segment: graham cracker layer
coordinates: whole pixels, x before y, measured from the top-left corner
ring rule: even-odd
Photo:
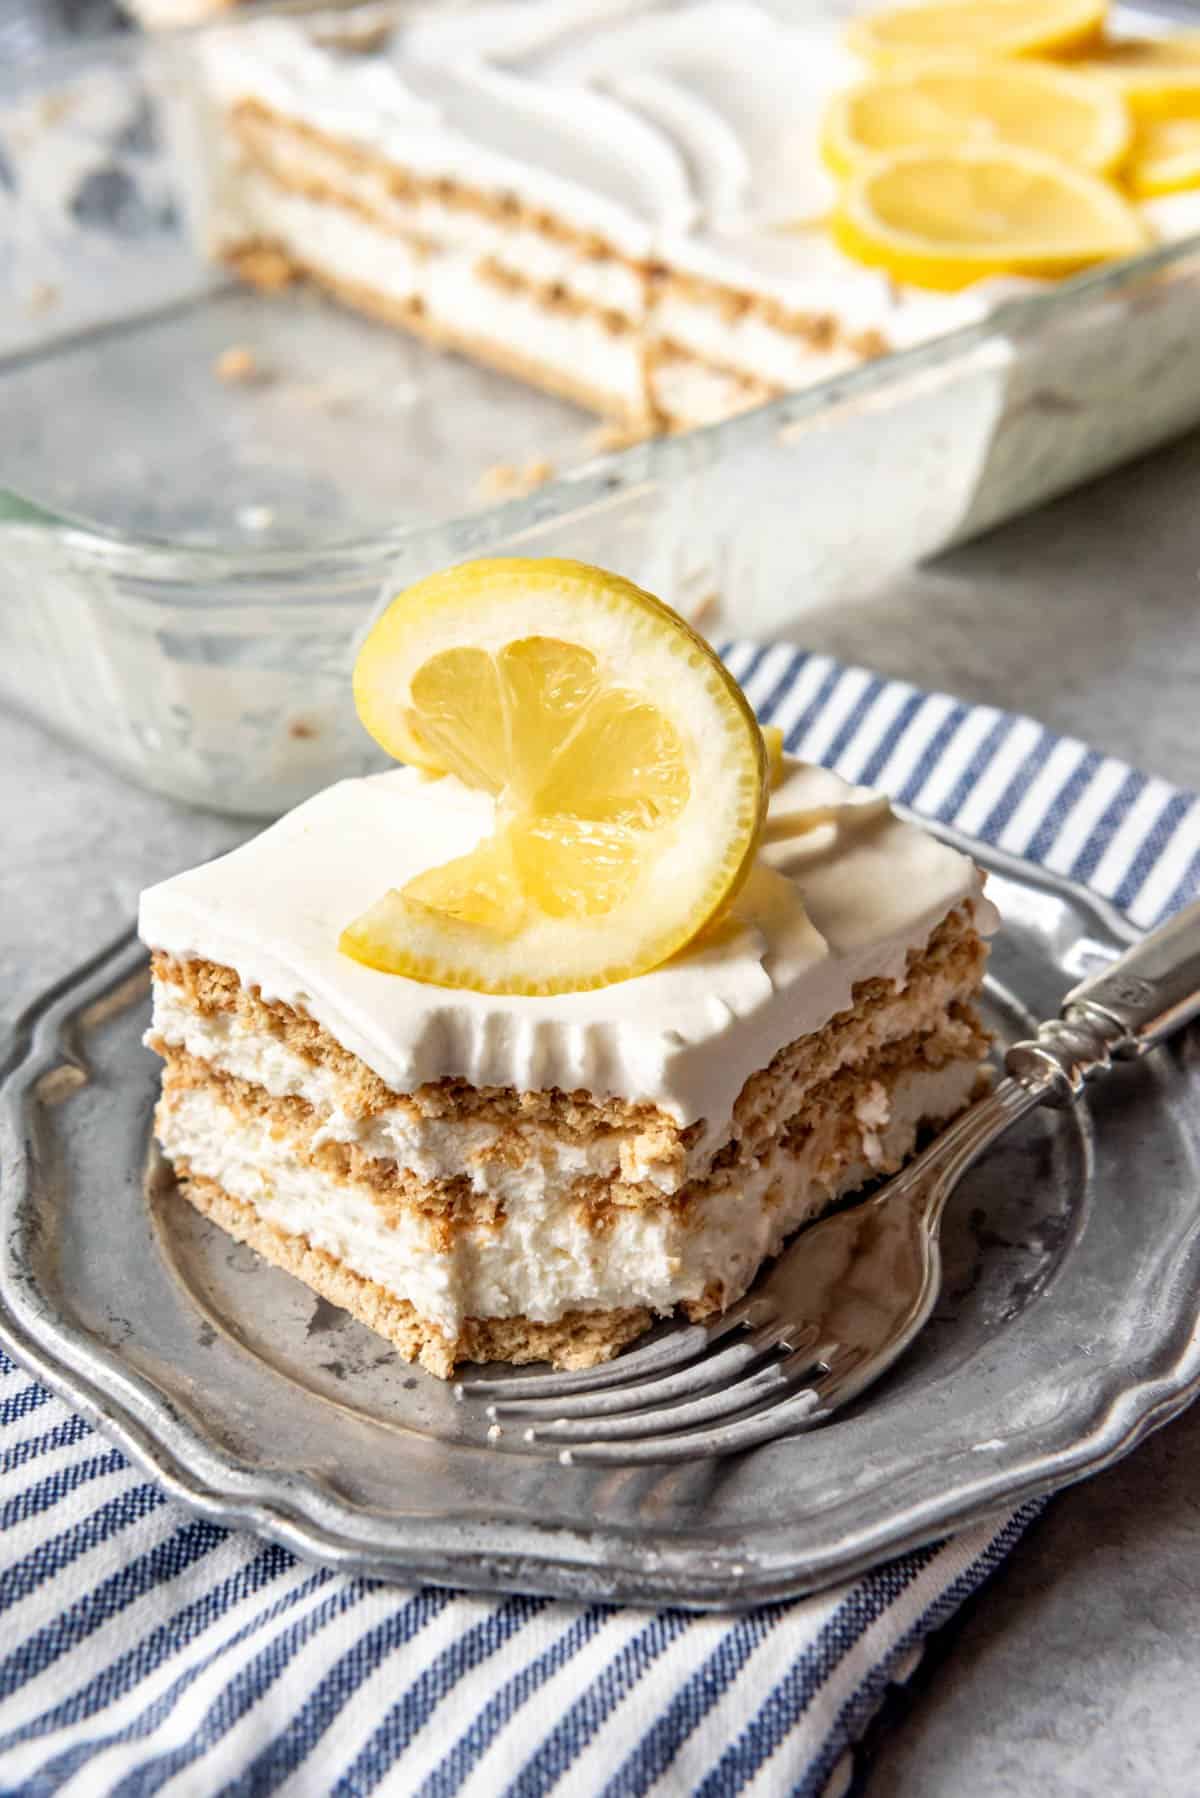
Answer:
[[[593,1233],[603,1232],[621,1210],[669,1212],[685,1222],[713,1196],[741,1183],[747,1169],[773,1149],[802,1150],[814,1134],[839,1117],[861,1136],[855,1109],[864,1094],[880,1088],[886,1091],[906,1075],[936,1071],[956,1062],[981,1060],[988,1042],[973,1011],[959,1006],[937,1028],[891,1042],[858,1067],[840,1069],[808,1088],[794,1106],[781,1086],[778,1113],[747,1139],[733,1139],[715,1158],[708,1173],[667,1194],[650,1181],[628,1181],[618,1176],[583,1175],[564,1183],[560,1203],[575,1210],[581,1223]],[[265,1122],[273,1139],[283,1141],[297,1163],[367,1192],[383,1223],[392,1228],[404,1212],[420,1214],[434,1250],[449,1251],[459,1230],[498,1226],[505,1220],[505,1204],[492,1192],[474,1188],[464,1154],[463,1171],[451,1179],[425,1180],[394,1160],[370,1153],[356,1143],[326,1139],[323,1116],[300,1095],[273,1097],[262,1088],[182,1049],[152,1044],[164,1056],[163,1103],[169,1107],[180,1095],[195,1089],[207,1090],[238,1123]],[[528,1141],[509,1158],[509,1167],[522,1167],[535,1150]]]
[[[392,1343],[405,1361],[418,1362],[433,1374],[446,1380],[460,1362],[548,1362],[560,1369],[583,1369],[611,1359],[625,1345],[654,1322],[649,1310],[575,1311],[552,1323],[536,1323],[522,1317],[465,1320],[456,1338],[449,1338],[437,1325],[422,1317],[411,1304],[361,1276],[307,1242],[264,1221],[251,1205],[231,1195],[214,1181],[191,1173],[184,1161],[175,1162],[180,1191],[194,1207],[230,1234]]]

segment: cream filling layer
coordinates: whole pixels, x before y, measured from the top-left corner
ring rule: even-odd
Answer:
[[[591,1229],[582,1210],[530,1195],[530,1202],[495,1227],[466,1227],[456,1231],[450,1251],[437,1249],[422,1218],[404,1212],[393,1225],[385,1222],[369,1191],[298,1163],[266,1120],[243,1121],[204,1088],[183,1090],[159,1108],[158,1132],[164,1151],[254,1207],[264,1221],[299,1238],[404,1300],[452,1338],[467,1318],[523,1316],[538,1322],[552,1322],[572,1310],[647,1306],[662,1313],[717,1286],[730,1299],[745,1290],[762,1261],[777,1252],[788,1234],[835,1199],[863,1184],[877,1167],[908,1154],[921,1119],[948,1117],[966,1102],[979,1070],[973,1063],[899,1076],[888,1090],[878,1083],[864,1088],[853,1146],[837,1146],[844,1119],[832,1115],[794,1154],[777,1147],[729,1188],[708,1196],[681,1217],[667,1208],[619,1212],[603,1230]]]

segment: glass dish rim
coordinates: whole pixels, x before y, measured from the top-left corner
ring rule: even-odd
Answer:
[[[574,513],[592,510],[643,485],[671,482],[711,466],[728,454],[760,444],[857,400],[873,397],[923,374],[943,371],[970,355],[1033,333],[1043,322],[1078,310],[1090,298],[1117,295],[1125,285],[1174,267],[1200,252],[1199,228],[1183,237],[1000,302],[985,315],[911,346],[887,353],[718,421],[597,454],[524,495],[380,532],[279,549],[177,543],[168,538],[126,530],[46,505],[18,487],[0,483],[0,513],[11,523],[43,527],[71,550],[133,578],[182,584],[197,578],[230,582],[326,580],[335,571],[345,577],[445,539],[476,553],[534,532]],[[45,85],[109,54],[133,55],[148,45],[144,33],[107,33],[0,74],[0,96],[31,84]],[[233,20],[226,15],[163,33],[155,42],[173,42],[213,30],[237,30],[265,16],[303,17],[334,12],[353,16],[354,6],[331,6],[328,0],[265,0]],[[52,340],[47,349],[22,350],[0,360],[0,369],[26,366],[112,329],[108,321]],[[400,14],[409,9],[404,0],[366,0],[365,12]]]

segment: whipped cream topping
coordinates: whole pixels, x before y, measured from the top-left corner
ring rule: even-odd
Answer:
[[[835,312],[848,328],[878,328],[896,348],[980,318],[1015,285],[986,281],[955,294],[918,293],[840,255],[822,227],[836,191],[819,157],[818,118],[831,94],[862,77],[862,67],[840,44],[840,21],[829,14],[790,23],[747,0],[523,0],[419,13],[376,53],[352,56],[316,44],[299,21],[268,19],[216,34],[208,49],[212,82],[223,100],[256,96],[288,116],[393,159],[404,168],[504,193],[599,237],[620,254],[770,297],[799,312]],[[1167,237],[1183,236],[1200,225],[1194,205],[1147,208],[1153,227]]]
[[[783,1048],[849,1006],[855,982],[874,977],[902,980],[909,951],[920,950],[939,921],[967,899],[976,901],[976,924],[987,934],[997,923],[972,860],[891,815],[844,830],[830,823],[792,840],[768,844],[737,905],[738,925],[643,976],[595,991],[546,997],[496,996],[436,987],[368,969],[338,952],[339,931],[389,888],[474,847],[491,827],[491,801],[449,779],[431,783],[402,769],[329,787],[231,854],[166,881],[142,894],[139,926],[144,942],[180,958],[205,958],[234,968],[243,984],[306,1012],[398,1092],[444,1078],[524,1091],[556,1088],[655,1104],[683,1125],[706,1119],[705,1138],[725,1135],[734,1103],[747,1078]],[[825,770],[794,762],[771,800],[779,814],[844,803],[865,796]]]

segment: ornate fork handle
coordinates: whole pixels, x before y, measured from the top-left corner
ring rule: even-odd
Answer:
[[[1012,1045],[1004,1063],[1009,1074],[1029,1090],[1041,1089],[1041,1102],[1058,1107],[1074,1102],[1089,1082],[1110,1071],[1114,1060],[1137,1058],[1200,1013],[1200,901],[1190,905],[1108,967],[1077,985],[1065,997],[1060,1017],[1040,1024],[1035,1039]]]

